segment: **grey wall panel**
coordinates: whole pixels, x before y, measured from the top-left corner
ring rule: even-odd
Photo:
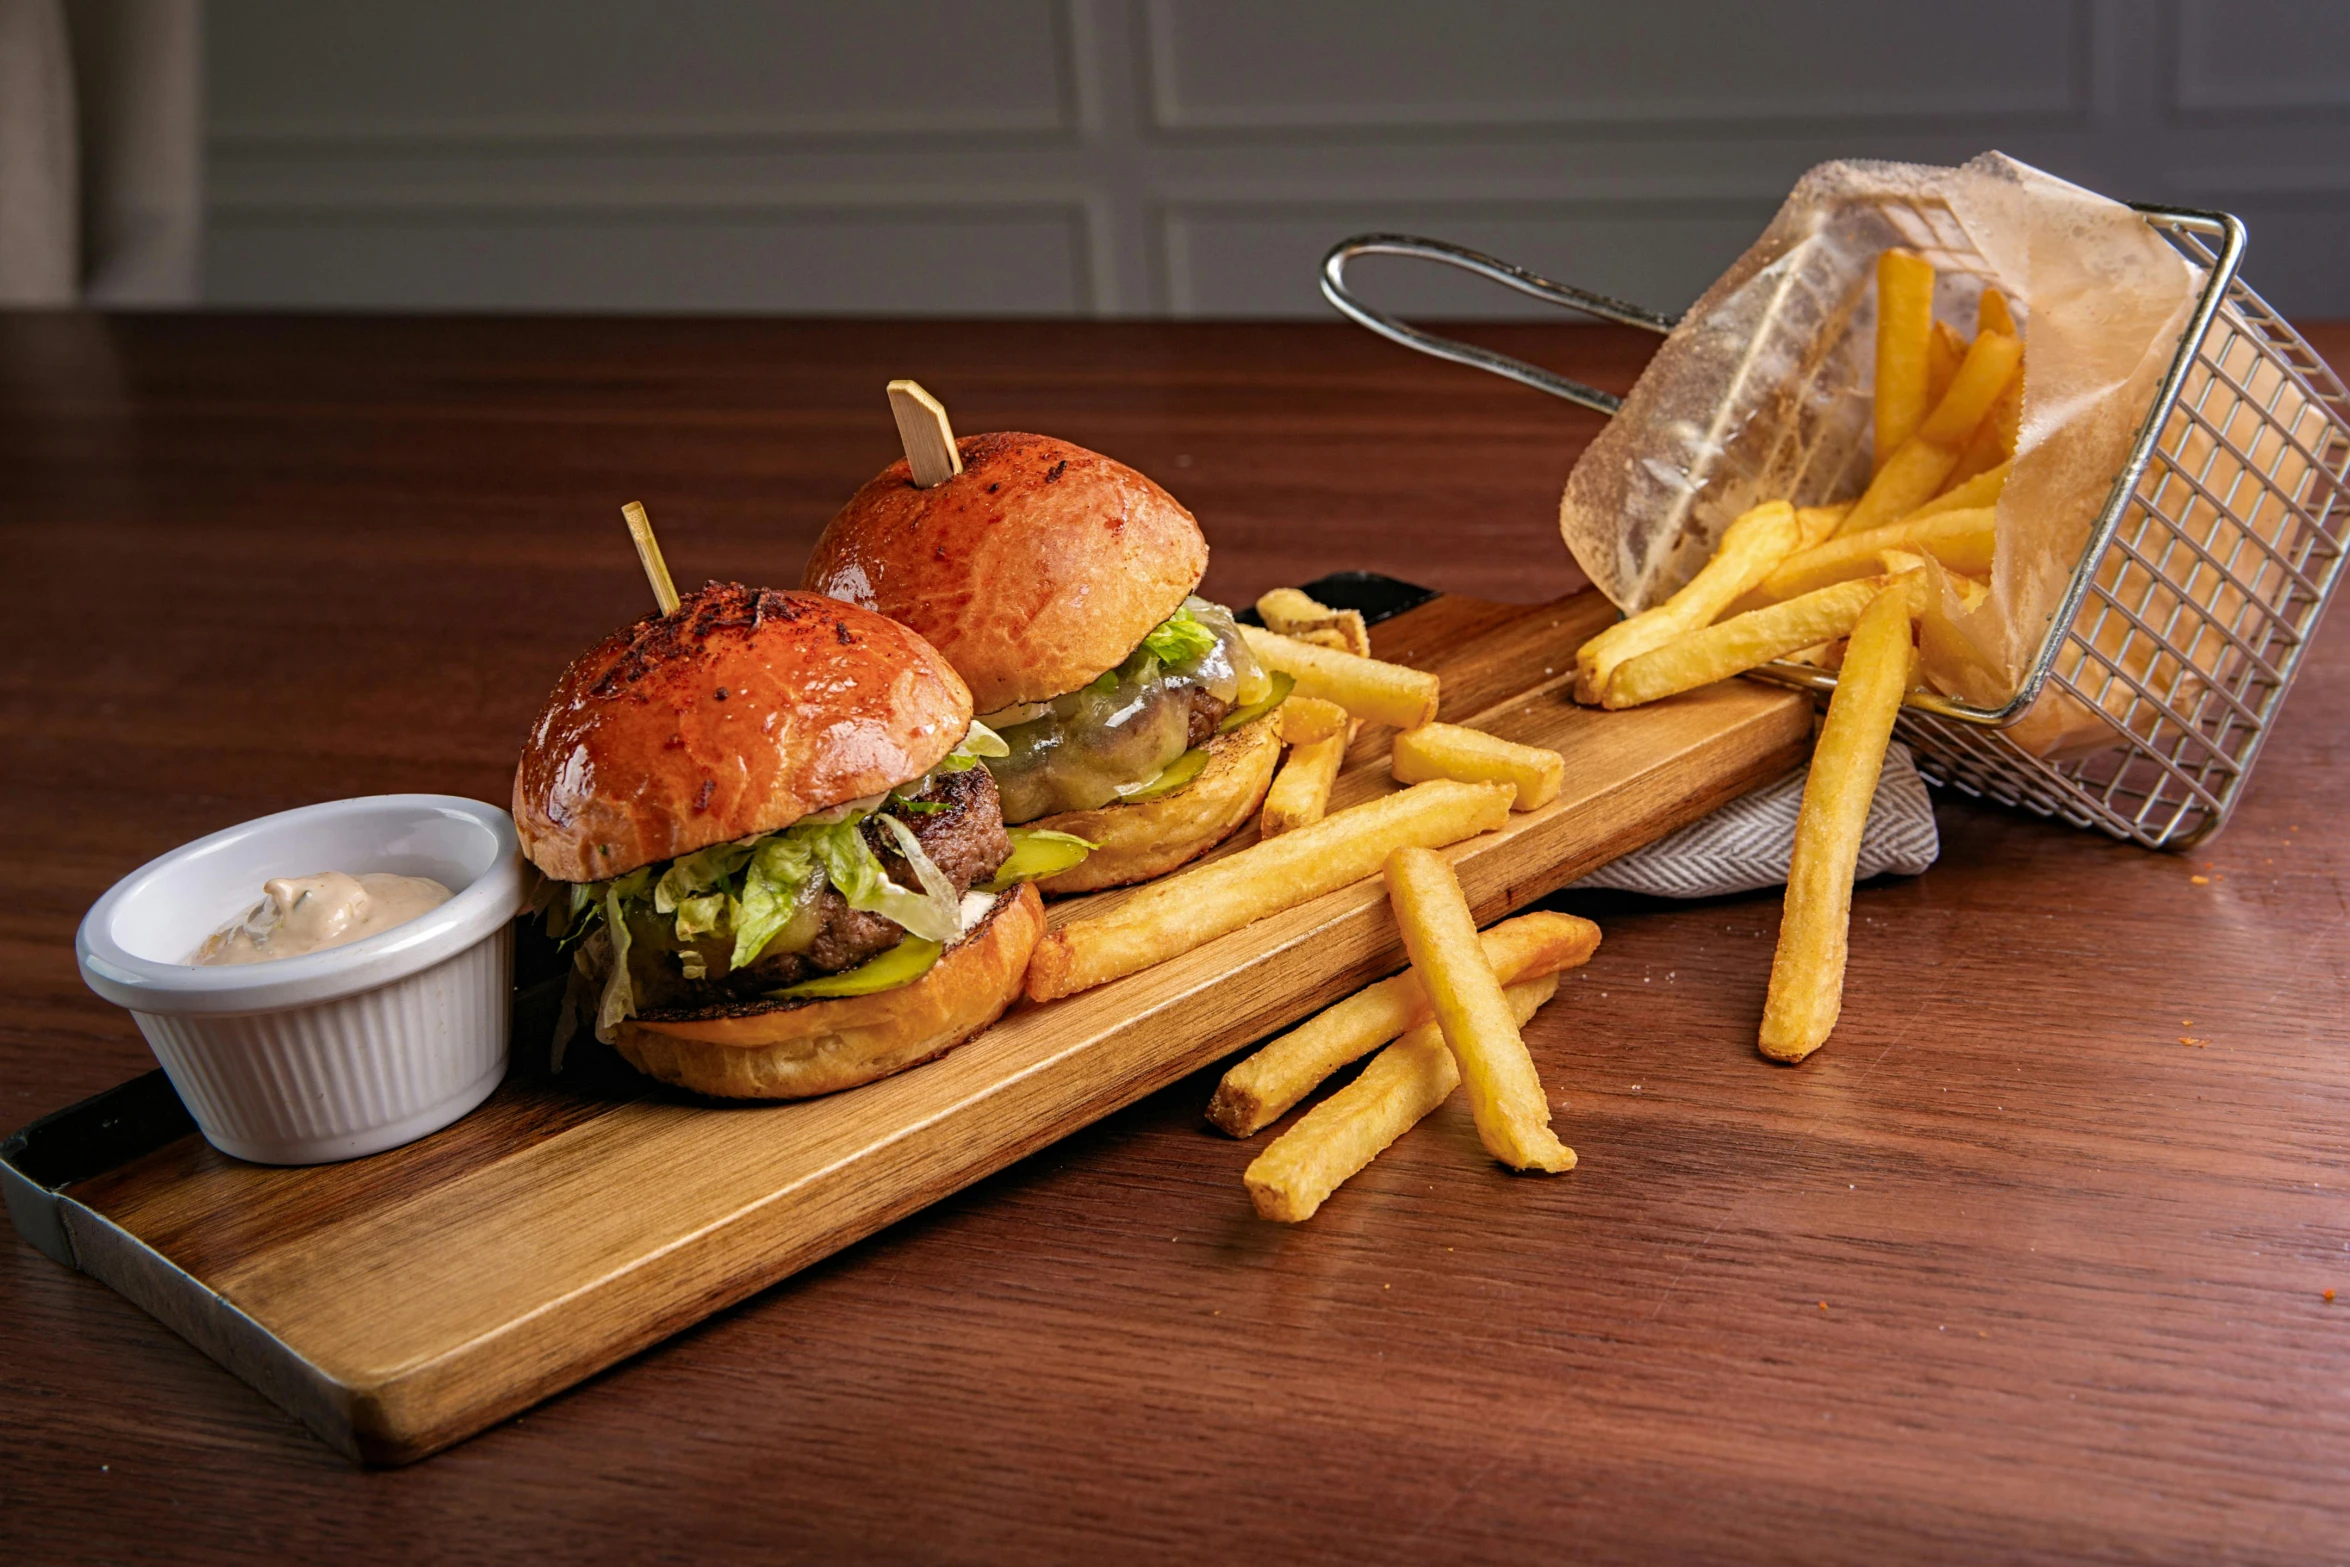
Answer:
[[[1813,0],[1801,6],[1721,4],[1716,0],[1645,0],[1640,4],[1563,4],[1556,0],[1457,0],[1445,5],[1366,5],[1357,0],[1147,0],[1155,120],[1169,129],[1468,127],[1616,124],[1672,126],[1718,122],[2081,114],[2087,111],[2087,7],[2048,0],[1979,0],[1959,10],[1858,0]]]
[[[232,143],[556,138],[589,140],[1069,131],[1073,119],[1062,6],[1054,0],[859,0],[854,4],[745,4],[738,0],[249,0],[218,0],[209,8],[215,134]]]
[[[2350,111],[2350,7],[2339,0],[2177,0],[2174,103],[2180,110],[2258,115],[2313,110]]]
[[[2288,313],[2350,315],[2350,0],[1480,0],[496,0],[211,0],[208,297],[238,303],[705,310],[1321,315],[1311,267],[1330,242],[1356,229],[1427,229],[1571,280],[1676,309],[1750,236],[1805,167],[1841,155],[1951,163],[1993,147],[2120,198],[2238,210],[2253,228],[2248,278]],[[1366,278],[1400,309],[1425,314],[1541,316],[1536,303],[1400,269]]]
[[[585,311],[644,309],[670,300],[713,311],[885,313],[915,307],[925,314],[1060,315],[1086,313],[1089,303],[1082,214],[1074,209],[885,211],[817,208],[790,212],[734,210],[341,212],[238,210],[215,214],[206,245],[212,299],[219,305]],[[968,264],[975,253],[993,259],[985,268]]]

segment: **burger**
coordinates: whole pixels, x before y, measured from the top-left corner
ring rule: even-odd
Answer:
[[[543,873],[550,925],[572,952],[574,1006],[638,1070],[701,1094],[793,1099],[858,1085],[941,1054],[991,1024],[1015,997],[1044,920],[1036,891],[1001,876],[1011,852],[992,775],[979,763],[990,739],[973,724],[970,691],[939,653],[899,622],[815,594],[712,583],[609,637],[568,667],[531,730],[518,767],[512,809],[526,857]]]
[[[903,459],[867,482],[823,531],[804,576],[804,587],[900,621],[936,647],[970,687],[983,724],[1002,741],[1002,754],[985,757],[1021,855],[1045,892],[1074,893],[1146,880],[1191,861],[1228,837],[1257,812],[1280,757],[1276,708],[1289,681],[1258,666],[1227,609],[1197,596],[1209,552],[1195,518],[1165,490],[1122,462],[1048,436],[1004,431],[957,441],[963,471],[930,488],[917,488]]]

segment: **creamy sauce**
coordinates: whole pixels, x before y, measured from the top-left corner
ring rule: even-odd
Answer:
[[[354,942],[401,926],[449,900],[452,890],[434,880],[388,873],[349,874],[331,871],[305,876],[274,879],[264,883],[264,898],[235,921],[211,935],[188,961],[195,965],[230,965],[263,962],[306,954]]]

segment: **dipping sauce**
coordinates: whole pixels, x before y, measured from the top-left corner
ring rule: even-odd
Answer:
[[[273,879],[264,884],[264,897],[240,918],[211,935],[188,961],[194,965],[237,965],[293,957],[346,944],[402,926],[450,899],[451,890],[435,880],[388,873],[349,874],[329,871],[312,875]]]

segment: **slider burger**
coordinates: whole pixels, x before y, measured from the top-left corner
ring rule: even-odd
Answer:
[[[592,1007],[595,1033],[642,1072],[703,1094],[792,1099],[861,1084],[941,1054],[991,1024],[1015,997],[1044,920],[1036,891],[998,876],[1011,852],[984,752],[1004,748],[973,721],[969,690],[937,651],[895,621],[816,595],[713,583],[607,638],[566,670],[531,731],[516,776],[513,812],[526,856],[549,878],[550,925],[574,952],[574,1000]]]
[[[1194,595],[1207,565],[1207,544],[1192,514],[1150,479],[1111,458],[1043,435],[1001,432],[958,440],[962,471],[928,489],[916,487],[902,459],[868,482],[824,530],[804,576],[805,587],[899,620],[933,644],[969,685],[983,722],[1003,740],[1006,754],[987,757],[1023,868],[1046,893],[1081,892],[1150,879],[1208,852],[1256,814],[1279,759],[1277,707],[1291,682],[1259,667],[1226,609]]]

